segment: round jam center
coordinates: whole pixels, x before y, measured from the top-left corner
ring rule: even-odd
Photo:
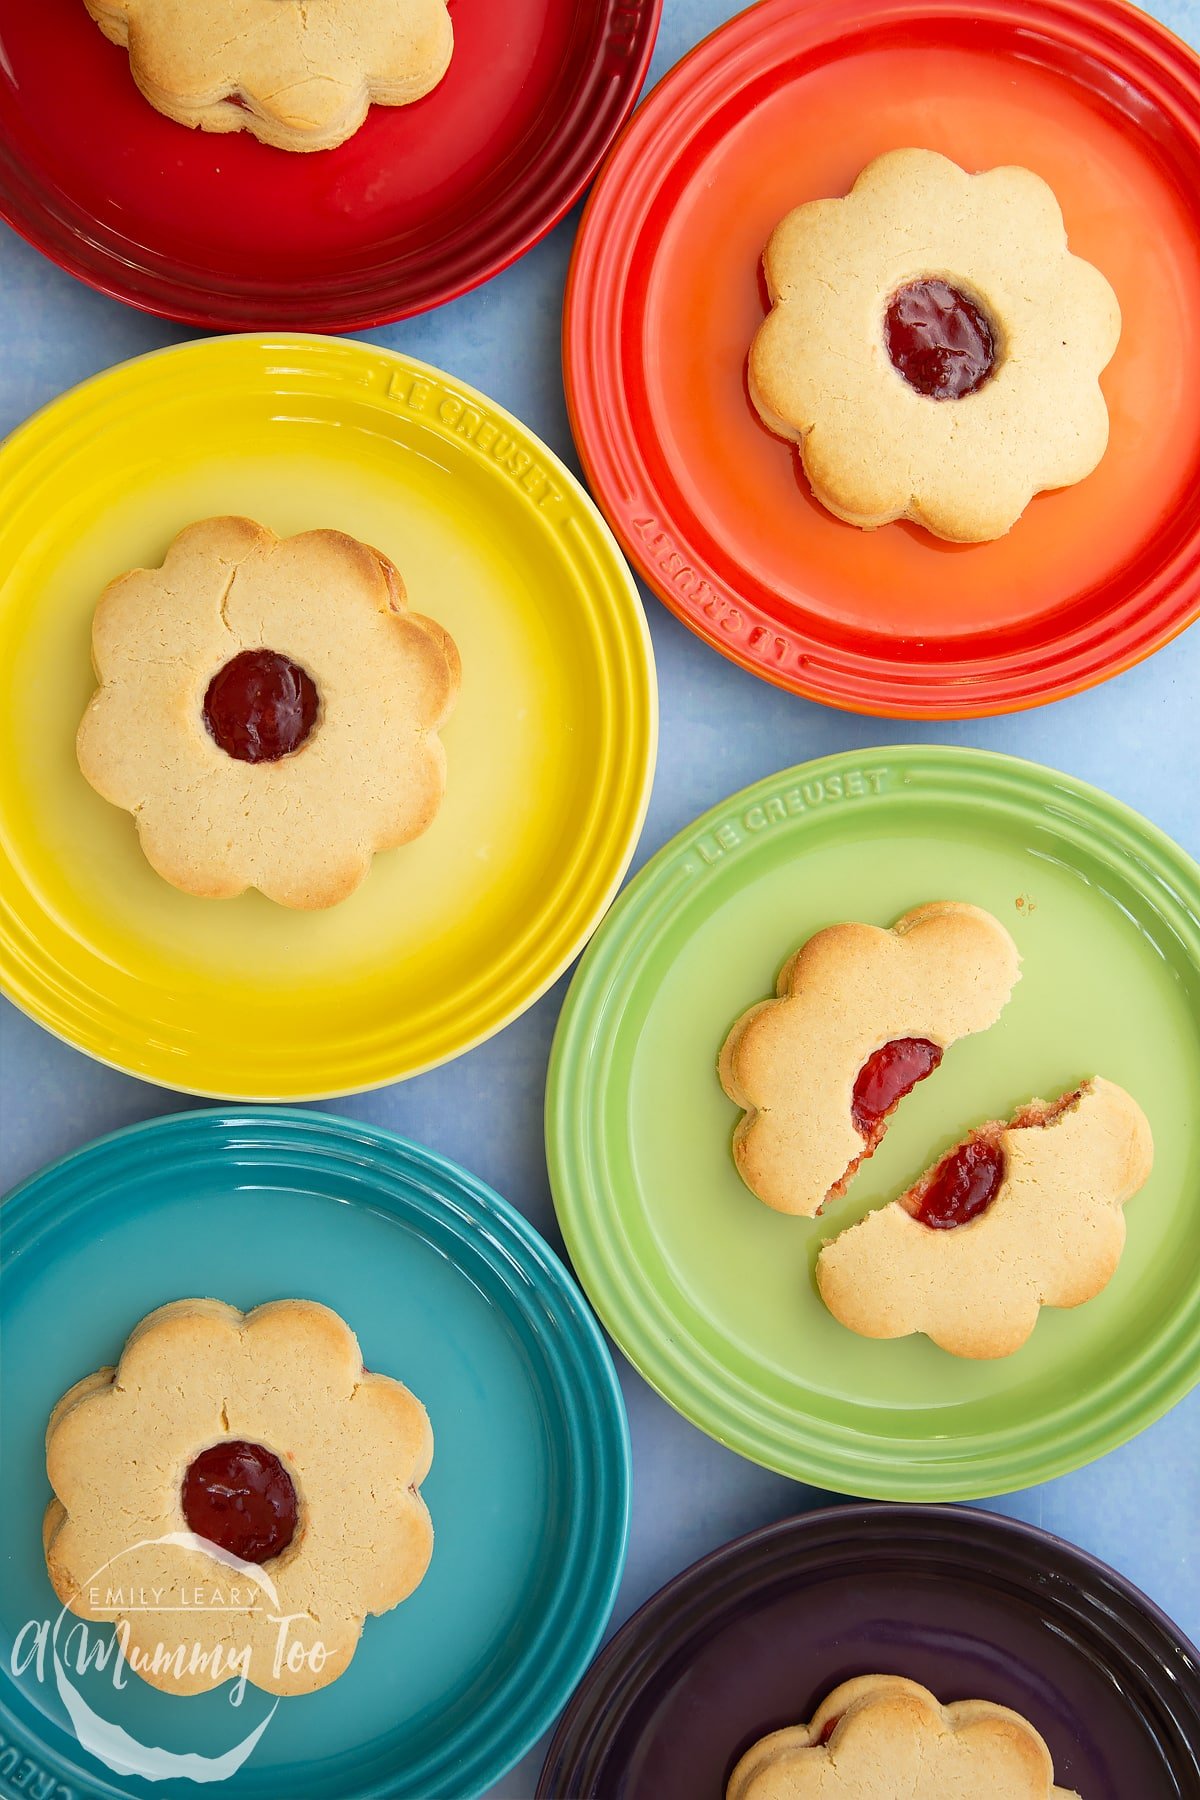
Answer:
[[[870,1136],[876,1126],[913,1087],[937,1068],[942,1058],[942,1049],[930,1041],[917,1038],[891,1040],[872,1055],[859,1072],[853,1091],[852,1117],[857,1128],[864,1136]]]
[[[826,1721],[817,1741],[820,1746],[828,1743],[841,1720],[842,1715],[835,1715]]]
[[[913,1213],[920,1222],[933,1229],[949,1229],[965,1224],[985,1211],[994,1199],[1004,1177],[1004,1153],[998,1144],[980,1140],[961,1145],[939,1165]]]
[[[986,382],[996,365],[995,335],[986,316],[964,293],[944,280],[934,279],[909,284],[893,295],[886,312],[885,331],[888,352],[893,365],[912,387],[924,396],[939,400],[956,399],[974,392]]]
[[[305,742],[315,723],[319,702],[317,688],[307,672],[284,656],[271,650],[241,651],[214,676],[206,692],[203,709],[206,726],[219,747],[231,757],[249,763],[272,762],[291,754]]]
[[[280,1554],[291,1543],[297,1523],[297,1503],[294,1485],[278,1457],[262,1446],[242,1441],[227,1441],[213,1445],[193,1460],[184,1477],[181,1502],[190,1531],[246,1562],[263,1563]]]

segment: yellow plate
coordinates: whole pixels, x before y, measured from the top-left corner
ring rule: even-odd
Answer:
[[[528,1008],[575,956],[609,903],[633,853],[648,798],[656,747],[657,701],[650,641],[634,582],[598,511],[559,460],[511,416],[461,383],[409,358],[352,342],[280,334],[195,342],[120,366],[67,394],[15,433],[0,450],[0,983],[29,1015],[91,1055],[161,1084],[224,1098],[322,1098],[399,1079],[464,1052]],[[293,914],[252,893],[233,901],[207,902],[174,891],[143,861],[130,816],[100,799],[78,773],[74,734],[93,685],[89,645],[92,608],[106,582],[127,567],[158,564],[172,536],[188,521],[228,511],[252,516],[282,534],[332,525],[374,544],[398,564],[414,607],[446,624],[462,651],[464,685],[444,736],[449,766],[447,800],[420,841],[379,857],[359,893],[326,913]]]

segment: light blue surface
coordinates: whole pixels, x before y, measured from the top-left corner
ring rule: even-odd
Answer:
[[[1018,717],[966,724],[899,725],[837,714],[776,691],[720,660],[648,598],[661,685],[662,729],[659,773],[637,864],[703,809],[745,784],[790,764],[847,747],[917,740],[981,745],[1044,761],[1112,791],[1200,856],[1200,725],[1200,631],[1194,630],[1146,663],[1089,694]],[[1114,1564],[1168,1610],[1193,1639],[1200,1639],[1200,1397],[1200,1390],[1131,1445],[1077,1474],[998,1503],[1001,1510],[1043,1525]],[[562,995],[561,985],[497,1039],[451,1066],[402,1086],[338,1104],[343,1114],[388,1125],[464,1163],[510,1199],[557,1245],[542,1148],[541,1097],[550,1039]],[[630,1559],[615,1618],[617,1622],[686,1563],[743,1530],[820,1502],[824,1497],[744,1463],[694,1431],[623,1367],[634,1449],[635,1509]],[[558,349],[560,295],[578,214],[573,214],[546,242],[494,282],[435,313],[369,335],[447,368],[510,407],[576,468],[565,416]],[[0,430],[7,430],[72,384],[112,363],[189,335],[92,294],[5,231],[0,238]],[[50,1159],[124,1123],[177,1109],[179,1100],[87,1062],[5,1006],[0,1021],[0,1187],[7,1187]],[[651,80],[738,8],[728,0],[668,0]],[[1198,0],[1157,0],[1150,9],[1193,43],[1200,42]],[[534,1753],[494,1790],[494,1800],[530,1800],[541,1759]]]

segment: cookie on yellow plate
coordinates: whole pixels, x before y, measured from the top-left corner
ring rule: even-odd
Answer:
[[[93,661],[100,684],[79,727],[76,752],[83,775],[104,798],[133,814],[142,851],[162,878],[192,895],[226,899],[254,886],[279,904],[306,909],[327,907],[347,897],[366,877],[374,854],[413,840],[431,825],[444,795],[447,760],[437,731],[451,713],[461,679],[458,652],[448,633],[434,621],[409,611],[399,573],[383,554],[340,532],[317,529],[285,540],[247,518],[213,518],[191,525],[175,537],[160,569],[131,571],[111,583],[100,598],[93,621]]]

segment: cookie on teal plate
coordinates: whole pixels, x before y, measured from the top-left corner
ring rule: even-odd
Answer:
[[[76,1800],[149,1792],[175,1799],[214,1779],[231,1800],[425,1800],[430,1795],[479,1796],[548,1728],[591,1658],[609,1616],[625,1557],[629,1504],[629,1438],[619,1387],[599,1330],[569,1275],[526,1220],[479,1181],[431,1152],[379,1130],[307,1111],[236,1109],[178,1115],[105,1138],[35,1176],[4,1202],[3,1430],[7,1518],[0,1569],[0,1737]],[[189,1699],[163,1693],[110,1665],[81,1672],[79,1621],[60,1613],[41,1555],[41,1518],[49,1495],[42,1444],[50,1408],[73,1381],[116,1359],[129,1329],[162,1302],[202,1294],[246,1309],[273,1298],[306,1297],[331,1305],[357,1333],[367,1367],[400,1377],[427,1406],[436,1442],[433,1467],[422,1488],[435,1528],[434,1560],[416,1593],[390,1613],[367,1620],[357,1654],[342,1678],[316,1693],[282,1700],[236,1683]],[[112,1629],[88,1624],[94,1648]]]

